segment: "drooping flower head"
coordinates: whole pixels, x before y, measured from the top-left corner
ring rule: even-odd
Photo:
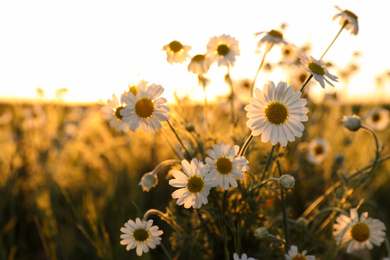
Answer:
[[[306,255],[307,250],[302,251],[302,253],[299,253],[297,246],[293,245],[289,248],[288,254],[285,254],[285,259],[288,260],[315,260],[315,256],[310,255]]]
[[[271,81],[263,86],[263,91],[257,88],[255,90],[255,96],[250,99],[250,104],[245,107],[249,120],[247,121],[247,125],[252,131],[252,136],[257,136],[261,134],[261,142],[268,142],[269,139],[274,146],[278,141],[283,146],[287,146],[287,141],[291,142],[295,140],[295,137],[301,137],[304,129],[302,122],[309,120],[306,114],[309,110],[306,106],[307,100],[301,97],[301,92],[294,92],[294,86],[290,84],[289,88],[285,82],[279,82],[277,86]]]
[[[323,162],[326,157],[328,150],[328,143],[325,139],[318,137],[311,141],[308,148],[308,152],[307,157],[309,162],[313,164],[319,164]]]
[[[218,62],[218,66],[234,66],[235,61],[236,57],[240,55],[239,45],[237,40],[233,37],[223,34],[224,35],[212,37],[207,45],[207,54],[210,58],[212,62]]]
[[[121,131],[125,133],[127,133],[129,129],[129,125],[128,123],[123,121],[123,117],[120,113],[121,110],[125,108],[125,104],[123,101],[123,96],[126,94],[121,94],[120,98],[120,102],[114,93],[112,96],[112,100],[108,99],[107,102],[108,106],[105,106],[101,109],[104,113],[103,118],[107,120],[109,120],[109,125],[112,127],[116,127],[116,130],[120,132]]]
[[[217,184],[212,175],[209,174],[208,167],[201,162],[199,162],[195,157],[190,163],[184,159],[182,162],[182,167],[184,172],[176,170],[173,173],[174,179],[169,180],[170,185],[179,189],[172,193],[172,198],[177,199],[177,205],[184,205],[185,208],[200,208],[204,204],[208,203],[207,195],[208,196],[211,188],[216,186]]]
[[[206,74],[209,70],[212,62],[211,61],[206,55],[198,54],[199,55],[195,55],[191,60],[187,68],[189,72],[191,72],[195,74],[200,75]]]
[[[164,46],[162,50],[166,52],[167,56],[167,62],[171,64],[176,63],[182,63],[184,62],[190,57],[188,53],[192,48],[192,47],[187,45],[183,45],[178,41],[175,40]]]
[[[385,232],[386,228],[383,222],[379,220],[368,217],[368,213],[364,212],[359,218],[356,208],[350,208],[350,216],[341,215],[336,218],[336,222],[333,226],[333,234],[335,237],[336,243],[341,246],[348,244],[347,249],[348,253],[358,250],[367,248],[368,249],[372,249],[373,245],[380,246],[385,238]]]
[[[143,253],[149,252],[149,248],[153,249],[161,243],[161,236],[164,232],[157,226],[153,226],[153,220],[145,221],[137,218],[135,222],[132,220],[128,220],[121,229],[122,233],[120,237],[122,240],[120,241],[121,245],[126,245],[126,250],[130,250],[136,248],[136,252],[138,256],[142,256]]]
[[[145,84],[140,84],[135,96],[131,90],[126,96],[123,96],[123,101],[127,104],[119,113],[123,116],[122,121],[124,122],[128,122],[131,130],[135,133],[142,125],[143,131],[149,131],[154,132],[158,129],[162,129],[161,121],[167,121],[169,118],[169,107],[164,104],[168,101],[166,99],[159,96],[164,92],[164,88],[160,85],[153,84],[149,86]]]
[[[231,186],[235,188],[238,186],[237,182],[234,178],[243,178],[245,177],[242,171],[248,170],[248,162],[243,155],[238,157],[236,156],[239,151],[239,147],[236,145],[232,147],[228,144],[222,142],[218,145],[214,145],[213,149],[209,150],[209,157],[206,158],[206,165],[209,167],[210,173],[216,181],[220,187],[226,190]]]
[[[390,114],[389,110],[382,108],[378,108],[376,109],[371,109],[368,111],[364,121],[369,127],[376,131],[381,131],[385,129],[386,129],[390,122]]]
[[[337,6],[334,7],[340,11],[340,12],[333,17],[333,20],[337,20],[335,19],[340,18],[339,22],[340,26],[343,26],[346,21],[347,23],[345,27],[346,30],[350,30],[352,35],[357,35],[359,30],[358,23],[358,19],[357,15],[352,12],[348,10],[343,10],[341,9]]]
[[[264,44],[266,44],[266,52],[270,51],[272,47],[276,44],[287,44],[287,43],[283,38],[283,33],[277,30],[272,30],[268,32],[266,32],[264,31],[255,33],[255,36],[258,36],[262,34],[265,34],[263,38],[258,42],[258,48],[259,48]]]
[[[325,67],[325,63],[321,60],[317,60],[310,56],[310,59],[305,53],[301,52],[298,52],[298,55],[305,70],[312,74],[317,82],[319,82],[322,88],[325,88],[325,84],[324,81],[325,81],[329,84],[334,87],[330,80],[337,82],[338,82],[338,77],[329,73],[328,69]]]

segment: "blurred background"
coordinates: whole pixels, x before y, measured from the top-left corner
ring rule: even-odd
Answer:
[[[263,52],[256,49],[258,40],[253,33],[275,29],[283,31],[285,40],[305,50],[318,59],[340,29],[338,22],[331,19],[339,12],[334,6],[350,10],[359,16],[359,34],[355,36],[344,30],[324,59],[331,73],[340,77],[334,88],[326,84],[325,90],[312,81],[309,97],[310,118],[303,137],[290,145],[283,162],[285,173],[293,174],[300,185],[288,198],[291,218],[300,216],[307,206],[333,183],[335,175],[340,169],[347,174],[370,164],[374,158],[375,146],[372,136],[362,130],[351,134],[339,123],[343,115],[359,114],[367,125],[374,118],[385,126],[376,128],[383,156],[389,152],[385,144],[390,142],[389,113],[380,114],[382,121],[374,116],[389,109],[390,69],[387,36],[382,29],[390,24],[387,1],[362,2],[349,0],[341,1],[186,1],[82,1],[38,1],[1,1],[0,7],[0,172],[0,259],[136,259],[134,250],[127,252],[120,242],[120,229],[127,220],[142,216],[150,207],[162,210],[176,207],[171,199],[172,188],[167,183],[168,166],[159,173],[159,185],[146,194],[138,184],[143,174],[149,172],[163,160],[175,158],[182,152],[173,134],[166,126],[155,134],[143,132],[120,134],[103,120],[101,108],[113,93],[118,96],[142,79],[165,87],[164,94],[171,106],[172,122],[183,140],[206,139],[202,110],[203,90],[198,85],[197,76],[186,71],[188,63],[169,65],[162,47],[175,39],[192,47],[189,55],[204,54],[210,37],[228,34],[238,39],[241,53],[230,73],[237,93],[236,105],[239,131],[225,126],[229,123],[228,87],[223,79],[226,70],[214,64],[206,76],[212,80],[207,90],[211,106],[210,120],[213,124],[214,136],[204,142],[206,153],[217,140],[242,145],[247,136],[245,111],[241,108],[248,102],[248,87],[258,68]],[[378,165],[375,177],[369,187],[361,190],[351,201],[356,204],[364,197],[363,208],[390,225],[388,162]],[[258,77],[257,86],[261,87],[269,80],[302,84],[297,64],[287,64],[282,48],[275,46],[267,56],[265,69]],[[252,146],[250,170],[257,173],[264,165],[270,146],[255,139]],[[325,139],[328,147],[324,160],[310,161],[308,153],[311,141],[318,137]],[[163,241],[168,241],[171,229],[156,217],[155,222],[164,230]],[[143,255],[141,259],[160,259],[162,248]],[[378,257],[385,255],[383,246],[373,254]]]

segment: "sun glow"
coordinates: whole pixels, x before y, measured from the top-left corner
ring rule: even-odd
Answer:
[[[184,10],[169,14],[170,6],[161,1],[153,1],[153,9],[149,3],[143,2],[118,1],[114,3],[99,1],[70,1],[59,3],[41,0],[32,2],[23,0],[24,4],[9,2],[0,3],[0,23],[4,25],[0,30],[3,39],[0,50],[0,97],[4,99],[11,98],[29,98],[62,99],[67,102],[94,102],[105,101],[114,93],[118,96],[126,90],[129,84],[135,84],[141,79],[161,85],[165,88],[165,95],[170,103],[174,101],[174,92],[180,97],[188,96],[198,101],[203,101],[203,89],[198,86],[197,76],[187,71],[188,61],[182,64],[169,65],[162,47],[175,40],[192,47],[190,53],[191,57],[205,53],[207,43],[211,37],[226,34],[238,39],[241,55],[237,57],[237,62],[230,70],[234,83],[246,78],[253,79],[261,59],[261,53],[256,54],[256,46],[259,39],[253,34],[260,31],[280,30],[283,23],[288,24],[283,33],[284,39],[298,46],[311,44],[311,54],[318,59],[341,27],[331,18],[338,12],[334,7],[337,3],[302,1],[295,2],[283,1],[285,7],[280,9],[280,3],[252,1],[248,1],[238,4],[232,1],[224,1],[224,10],[220,11],[220,1],[199,1]],[[344,31],[324,59],[344,67],[353,59],[353,52],[358,51],[363,54],[357,61],[360,65],[360,70],[348,81],[340,81],[335,87],[352,100],[364,98],[374,93],[376,84],[375,77],[389,69],[386,61],[390,58],[385,45],[387,41],[381,39],[380,26],[388,16],[377,13],[387,11],[389,6],[377,8],[375,18],[364,5],[351,0],[343,3],[342,8],[353,10],[359,17],[360,32],[356,37]],[[217,96],[229,94],[229,88],[224,81],[227,67],[219,67],[214,63],[206,76],[212,81],[206,91],[210,101]],[[272,73],[260,73],[256,86],[261,87],[269,80],[278,81],[288,81],[288,75],[276,70]],[[280,46],[275,46],[269,54],[266,60],[276,60],[280,55]],[[193,13],[201,13],[212,20],[188,16],[188,9]],[[315,91],[325,93],[322,89],[316,86]],[[37,87],[43,90],[40,94],[36,92]],[[300,16],[290,10],[299,10]],[[374,36],[376,40],[374,47],[372,39]],[[383,1],[380,5],[390,5]],[[386,86],[382,87],[382,91],[386,91]]]

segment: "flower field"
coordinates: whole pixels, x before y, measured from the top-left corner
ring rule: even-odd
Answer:
[[[358,17],[351,11],[339,9],[333,20],[340,22],[340,30],[321,57],[315,58],[310,55],[310,48],[296,46],[284,39],[282,30],[273,30],[254,34],[259,38],[258,47],[261,51],[259,67],[253,79],[237,79],[232,76],[236,59],[240,53],[239,42],[229,35],[214,36],[206,45],[207,53],[190,55],[191,47],[176,40],[161,46],[169,64],[186,64],[187,72],[193,74],[204,92],[204,102],[196,103],[186,96],[169,103],[164,94],[164,86],[146,79],[128,87],[123,93],[114,93],[104,104],[74,105],[57,102],[2,102],[0,106],[0,259],[235,259],[309,259],[389,259],[390,192],[389,105],[373,101],[369,104],[345,103],[333,92],[316,101],[309,90],[319,88],[325,91],[345,82],[355,72],[357,65],[341,72],[334,69],[330,61],[323,61],[328,48],[337,48],[337,38],[340,33],[352,33],[351,37],[358,36]],[[208,100],[207,89],[215,87],[207,73],[212,65],[226,71],[224,80],[231,92],[214,100]],[[258,72],[279,67],[289,72],[289,81],[263,81]],[[281,51],[281,60],[276,64],[267,63],[267,53]]]

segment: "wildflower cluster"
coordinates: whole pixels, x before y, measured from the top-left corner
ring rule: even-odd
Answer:
[[[366,127],[358,116],[345,116],[335,124],[334,128],[343,126],[351,131],[366,130],[374,136],[376,147],[374,162],[354,173],[347,173],[342,153],[335,158],[329,178],[331,187],[312,187],[304,181],[299,167],[290,168],[285,166],[287,155],[297,148],[313,171],[329,160],[328,154],[331,149],[331,141],[320,136],[311,139],[311,133],[305,130],[305,124],[314,124],[315,118],[310,110],[310,97],[306,97],[308,84],[312,78],[324,89],[326,83],[334,87],[338,82],[338,77],[330,73],[323,58],[327,51],[318,59],[311,57],[304,48],[299,48],[285,40],[281,31],[272,30],[254,34],[262,37],[258,43],[258,48],[266,47],[257,72],[249,88],[249,100],[237,107],[234,103],[237,89],[230,74],[240,53],[238,39],[225,34],[211,38],[207,45],[207,53],[190,56],[191,47],[174,40],[161,49],[166,52],[168,64],[188,62],[186,70],[198,76],[199,84],[205,90],[205,102],[201,108],[205,114],[192,117],[193,123],[189,124],[185,115],[180,116],[178,112],[170,113],[172,107],[183,112],[185,104],[180,102],[169,107],[165,98],[161,97],[164,91],[162,86],[142,81],[123,93],[118,101],[115,95],[102,110],[110,125],[123,132],[143,130],[153,132],[158,131],[168,139],[179,144],[174,150],[178,158],[162,162],[152,171],[145,174],[139,183],[146,192],[158,186],[158,172],[162,166],[173,166],[168,175],[172,199],[164,213],[157,209],[151,209],[144,214],[143,219],[129,220],[122,229],[121,242],[128,250],[135,249],[138,256],[163,243],[162,234],[171,236],[165,240],[171,246],[164,251],[170,259],[170,252],[179,255],[185,259],[232,259],[255,259],[246,254],[262,259],[331,259],[360,250],[381,246],[385,238],[385,224],[379,220],[370,218],[367,212],[362,213],[360,219],[357,212],[364,202],[364,197],[357,204],[356,190],[363,187],[372,178],[381,158],[382,148],[374,131],[384,129],[389,124],[389,112],[383,109],[367,112]],[[289,67],[297,74],[306,72],[304,79],[291,84],[282,80],[276,84],[271,81],[266,82],[261,89],[255,86],[259,71],[265,67],[266,55],[280,45],[285,61],[297,65]],[[224,79],[231,91],[228,100],[231,111],[222,111],[218,117],[210,109],[222,109],[207,102],[206,87],[210,87],[211,80],[206,76],[214,63],[227,69]],[[298,194],[303,187],[313,190],[313,200],[295,210],[289,209],[287,197],[291,194]],[[341,10],[333,19],[340,18],[341,30],[351,30],[351,34],[358,35],[357,16],[348,10]],[[173,228],[163,232],[147,218],[154,213]],[[227,118],[232,119],[222,127],[216,132],[217,122]],[[333,233],[323,232],[334,220]],[[324,246],[317,246],[324,241],[330,241]],[[300,240],[303,235],[309,239]],[[334,201],[326,201],[331,196]]]

